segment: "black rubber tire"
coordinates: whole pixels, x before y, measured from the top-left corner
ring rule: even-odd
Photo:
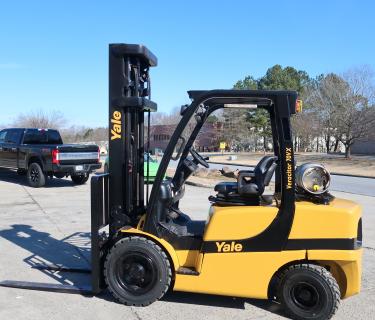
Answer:
[[[104,271],[105,281],[112,295],[121,303],[130,306],[146,306],[163,297],[169,288],[172,277],[171,265],[165,252],[156,244],[152,241],[142,237],[134,236],[121,239],[112,247],[107,256],[104,265]],[[133,275],[132,271],[137,267],[138,274]],[[134,281],[142,285],[134,284]],[[140,287],[144,284],[145,288]]]
[[[323,267],[312,264],[297,264],[289,267],[281,273],[281,279],[278,290],[278,298],[287,313],[291,318],[300,320],[305,319],[322,320],[331,319],[336,312],[340,303],[340,289],[335,279],[329,271]]]
[[[88,181],[89,177],[89,173],[85,173],[83,174],[79,174],[81,175],[76,174],[72,174],[71,177],[72,180],[74,184],[79,185],[85,184]]]
[[[25,169],[17,169],[17,174],[21,176],[23,176],[27,174],[27,170]]]
[[[38,163],[34,162],[36,163],[31,163],[28,168],[27,175],[27,179],[29,186],[36,188],[44,186],[46,182],[46,176],[41,167]]]

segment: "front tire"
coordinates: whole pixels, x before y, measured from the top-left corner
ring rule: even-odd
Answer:
[[[278,294],[279,300],[284,307],[286,312],[294,319],[302,320],[303,319],[323,320],[330,319],[336,312],[340,302],[340,292],[338,284],[330,272],[323,267],[311,264],[301,264],[297,265],[293,265],[286,269],[281,275],[281,281],[279,287]]]
[[[29,186],[36,188],[44,186],[46,181],[46,176],[43,171],[41,167],[38,163],[31,163],[29,166],[27,173],[27,179]]]
[[[89,173],[86,173],[82,174],[73,174],[72,173],[71,178],[74,184],[79,185],[81,185],[87,182],[89,178]]]
[[[134,306],[146,306],[159,299],[168,291],[171,282],[172,274],[169,260],[164,251],[155,243],[145,238],[135,236],[121,239],[112,247],[106,258],[104,269],[105,280],[110,291],[117,300],[125,305]]]

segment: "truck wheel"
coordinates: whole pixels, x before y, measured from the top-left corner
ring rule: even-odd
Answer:
[[[27,178],[28,184],[32,187],[36,188],[44,186],[46,181],[46,177],[41,167],[38,163],[31,163],[29,166],[27,173]]]
[[[71,175],[71,178],[74,184],[80,185],[86,183],[88,181],[89,177],[89,173],[86,173],[82,174],[75,174]]]
[[[292,319],[311,319],[318,320],[329,319],[334,315],[338,308],[340,301],[340,292],[338,284],[330,272],[323,267],[311,264],[301,264],[297,265],[293,265],[286,269],[281,275],[281,281],[279,287],[278,294],[279,300]]]
[[[106,258],[104,269],[105,280],[110,291],[117,300],[125,305],[136,306],[146,306],[159,299],[166,293],[170,286],[172,274],[170,263],[164,251],[155,243],[145,238],[135,236],[121,239],[112,247]]]

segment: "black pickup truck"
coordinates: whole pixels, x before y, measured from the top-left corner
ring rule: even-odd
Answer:
[[[88,180],[89,175],[92,171],[101,167],[99,160],[99,149],[97,145],[63,144],[59,131],[52,129],[18,128],[0,130],[0,167],[13,169],[17,169],[18,174],[27,176],[28,184],[33,187],[40,187],[45,185],[47,177],[53,177],[62,178],[70,175],[72,180],[76,184],[83,184]]]

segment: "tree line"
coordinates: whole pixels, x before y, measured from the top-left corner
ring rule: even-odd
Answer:
[[[370,137],[375,138],[375,91],[372,70],[366,66],[351,69],[342,74],[330,73],[312,77],[305,71],[288,66],[284,68],[278,64],[268,69],[264,76],[256,79],[252,76],[248,76],[234,84],[234,89],[287,90],[297,90],[303,102],[303,112],[295,115],[292,119],[292,127],[294,139],[294,146],[296,151],[336,152],[340,151],[340,145],[344,146],[346,157],[350,157],[352,144],[356,141]],[[222,129],[218,135],[216,142],[225,141],[232,151],[270,151],[272,147],[272,134],[268,115],[266,111],[261,109],[225,109],[219,113],[210,116],[207,122],[211,123],[219,123]],[[107,127],[90,128],[83,126],[67,126],[68,122],[61,112],[37,110],[19,115],[11,125],[21,127],[31,127],[54,128],[59,129],[65,142],[104,141],[108,139]],[[180,119],[179,108],[175,107],[170,113],[159,112],[151,116],[152,124],[177,124]]]
[[[235,89],[286,90],[297,90],[303,102],[303,112],[296,115],[292,118],[292,127],[294,135],[294,143],[296,151],[338,152],[340,144],[344,145],[346,158],[350,157],[352,145],[355,141],[373,136],[375,139],[375,92],[372,70],[367,66],[351,69],[342,74],[329,73],[320,75],[316,77],[310,77],[306,71],[296,69],[288,66],[284,68],[278,64],[267,70],[266,74],[258,79],[248,76],[234,84]],[[224,124],[223,137],[234,149],[246,149],[246,145],[259,146],[263,151],[267,151],[271,146],[272,138],[270,124],[266,110],[235,110],[225,109],[223,113]]]
[[[69,123],[62,112],[55,110],[49,111],[45,111],[41,109],[33,110],[26,113],[22,113],[17,116],[12,123],[11,126],[15,127],[36,128],[51,128],[59,130],[64,142],[67,143],[98,141],[106,141],[108,138],[108,127],[100,127],[92,128],[80,125],[69,125]]]

